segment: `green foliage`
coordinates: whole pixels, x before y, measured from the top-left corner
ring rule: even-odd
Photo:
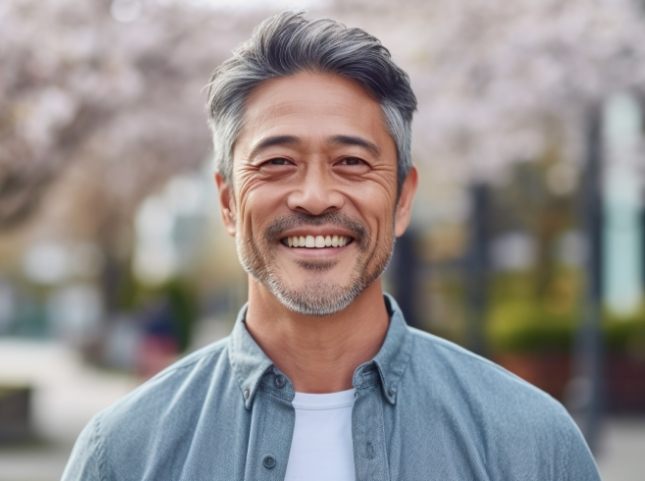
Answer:
[[[525,302],[510,302],[503,306],[499,306],[488,325],[487,334],[490,348],[495,353],[536,353],[569,352],[573,347],[578,330],[584,319],[582,314],[577,310],[559,313],[545,307]],[[621,316],[609,313],[603,313],[601,326],[605,349],[609,352],[641,357],[645,356],[645,306],[631,316]]]
[[[176,277],[158,285],[151,285],[140,282],[135,276],[130,273],[123,280],[119,294],[120,308],[126,311],[135,312],[143,312],[145,309],[163,302],[168,304],[171,314],[173,334],[181,351],[186,350],[190,342],[193,326],[198,316],[197,292],[193,282],[185,278]]]
[[[180,350],[183,351],[187,348],[190,341],[192,327],[198,315],[196,301],[196,296],[194,287],[189,283],[180,279],[173,279],[164,285],[161,292],[169,301],[175,322],[175,332],[179,345]]]
[[[4,383],[0,385],[0,400],[1,400],[17,393],[21,393],[29,390],[29,386],[20,384],[8,384]]]
[[[582,286],[580,272],[558,268],[548,289],[539,295],[535,293],[533,272],[503,274],[495,276],[491,283],[491,302],[486,331],[489,348],[494,353],[539,353],[568,352],[573,349],[577,333],[584,320],[584,313],[581,298]],[[628,316],[606,311],[602,313],[601,326],[605,349],[609,352],[616,352],[645,357],[645,304],[637,311]]]
[[[606,347],[610,352],[623,352],[633,356],[641,357],[645,357],[645,305],[643,305],[640,310],[630,316],[620,316],[610,313],[605,314],[603,322],[603,330],[605,335]]]
[[[578,290],[578,276],[571,270],[558,269],[554,273],[553,280],[548,289],[538,292],[535,283],[535,273],[531,271],[500,274],[494,277],[491,284],[491,305],[487,327],[488,345],[493,352],[561,352],[570,350],[573,343],[577,314],[575,297]]]
[[[508,305],[498,307],[494,317],[489,323],[487,331],[488,341],[491,350],[496,353],[507,352],[560,352],[567,351],[572,348],[575,330],[575,320],[576,316],[571,313],[555,313],[545,307],[526,302],[509,302]]]

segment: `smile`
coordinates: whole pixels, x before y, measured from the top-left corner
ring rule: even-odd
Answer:
[[[340,235],[329,235],[325,236],[321,235],[308,235],[304,236],[290,236],[283,239],[280,241],[285,245],[292,248],[305,248],[309,249],[336,248],[345,246],[352,241],[352,238]]]

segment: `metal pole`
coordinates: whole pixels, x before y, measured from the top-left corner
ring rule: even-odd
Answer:
[[[468,322],[467,329],[467,340],[469,349],[479,354],[485,355],[486,348],[484,324],[488,302],[488,281],[489,261],[488,257],[490,240],[489,230],[490,190],[485,183],[475,183],[470,188],[472,206],[470,228],[470,242],[467,263],[467,295],[469,311],[467,315]]]
[[[587,272],[583,302],[583,318],[577,333],[575,368],[578,399],[576,401],[580,426],[592,451],[596,451],[601,421],[603,402],[602,375],[603,361],[603,345],[601,324],[602,276],[602,238],[603,216],[602,189],[602,116],[600,105],[589,110],[587,132],[587,156],[582,185],[582,213],[583,225],[588,247],[586,267]]]
[[[419,327],[417,304],[418,266],[420,262],[416,250],[416,232],[412,226],[402,236],[397,239],[395,252],[392,261],[390,270],[392,274],[393,286],[392,286],[397,302],[405,315],[406,321],[410,326]]]

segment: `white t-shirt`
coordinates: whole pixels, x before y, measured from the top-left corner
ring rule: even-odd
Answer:
[[[296,393],[293,402],[295,410],[295,423],[293,437],[286,472],[285,481],[355,481],[352,435],[352,411],[354,400],[354,389],[344,391],[322,394]]]

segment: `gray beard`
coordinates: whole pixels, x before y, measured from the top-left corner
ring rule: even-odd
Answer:
[[[276,298],[286,307],[290,310],[304,315],[317,316],[327,316],[341,311],[351,304],[366,286],[355,283],[348,289],[328,283],[321,283],[309,284],[298,290],[289,290],[275,277],[269,277],[264,283]]]
[[[369,286],[378,279],[386,268],[391,258],[395,241],[393,236],[391,248],[387,253],[375,253],[379,261],[369,273],[362,270],[363,264],[357,266],[353,273],[350,286],[342,286],[334,283],[318,281],[308,283],[297,289],[288,288],[279,277],[269,266],[270,262],[266,262],[259,254],[259,250],[253,241],[248,242],[246,248],[238,236],[235,241],[240,262],[245,271],[260,282],[288,309],[299,314],[314,316],[325,316],[337,313],[345,309]],[[303,269],[324,271],[331,268],[333,264],[300,263]],[[361,238],[358,247],[364,254],[369,243],[365,232],[361,231]],[[277,227],[268,229],[267,242],[275,242],[276,233],[282,230]],[[286,224],[278,220],[277,225]]]

